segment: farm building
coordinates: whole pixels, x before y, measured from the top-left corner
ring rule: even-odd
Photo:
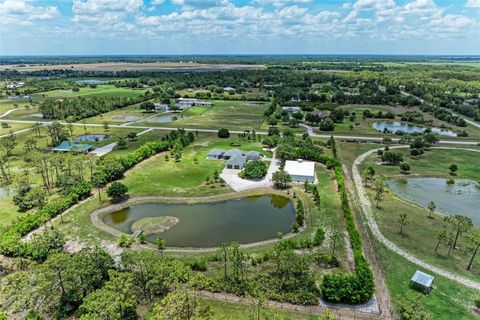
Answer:
[[[205,106],[209,107],[213,106],[213,103],[208,101],[201,101],[195,98],[177,98],[175,101],[176,105],[181,109],[184,109],[189,108],[195,106]]]
[[[60,145],[52,149],[53,152],[62,152],[83,153],[87,153],[93,150],[94,148],[92,145],[79,143],[79,142],[66,141],[62,141]]]
[[[235,88],[231,87],[224,87],[224,92],[229,92],[227,93],[234,92],[237,90]]]
[[[306,161],[301,160],[303,159],[299,159],[295,161],[287,160],[285,164],[284,170],[291,176],[293,182],[303,182],[307,181],[311,183],[315,183],[315,167],[314,162]]]
[[[417,270],[411,279],[410,286],[416,289],[426,293],[431,291],[433,285],[434,277],[421,271]]]

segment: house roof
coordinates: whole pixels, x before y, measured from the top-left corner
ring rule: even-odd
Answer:
[[[238,155],[242,155],[242,151],[241,151],[238,149],[231,149],[229,150],[224,153],[224,157],[232,157]]]
[[[74,151],[81,152],[93,148],[93,146],[89,144],[85,144],[73,141],[62,141],[60,145],[52,149],[54,151]]]
[[[247,157],[260,157],[260,153],[257,151],[248,151],[246,154]]]
[[[211,150],[208,153],[209,157],[210,155],[215,156],[219,156],[224,154],[225,152],[225,150],[216,148]]]
[[[232,156],[227,162],[227,165],[238,165],[240,166],[245,164],[246,162],[246,158],[240,154]]]
[[[411,280],[411,281],[421,285],[425,287],[431,287],[434,279],[434,277],[421,271],[417,270],[413,276]]]
[[[291,175],[298,176],[307,176],[314,177],[315,175],[315,166],[314,162],[306,161],[300,159],[295,161],[287,160],[285,164],[284,170]]]

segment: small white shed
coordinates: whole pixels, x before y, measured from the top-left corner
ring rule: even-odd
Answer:
[[[410,285],[414,288],[419,290],[423,292],[430,292],[432,289],[433,285],[434,277],[421,271],[417,270],[411,279]]]

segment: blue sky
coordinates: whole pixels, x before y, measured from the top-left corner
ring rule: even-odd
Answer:
[[[480,0],[238,0],[8,0],[0,0],[0,55],[139,54],[310,54],[480,54]]]

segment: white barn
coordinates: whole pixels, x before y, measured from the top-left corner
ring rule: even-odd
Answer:
[[[284,170],[291,176],[293,182],[297,182],[302,183],[306,181],[310,183],[315,183],[315,163],[310,161],[303,161],[301,158],[295,161],[287,160],[285,164]]]

